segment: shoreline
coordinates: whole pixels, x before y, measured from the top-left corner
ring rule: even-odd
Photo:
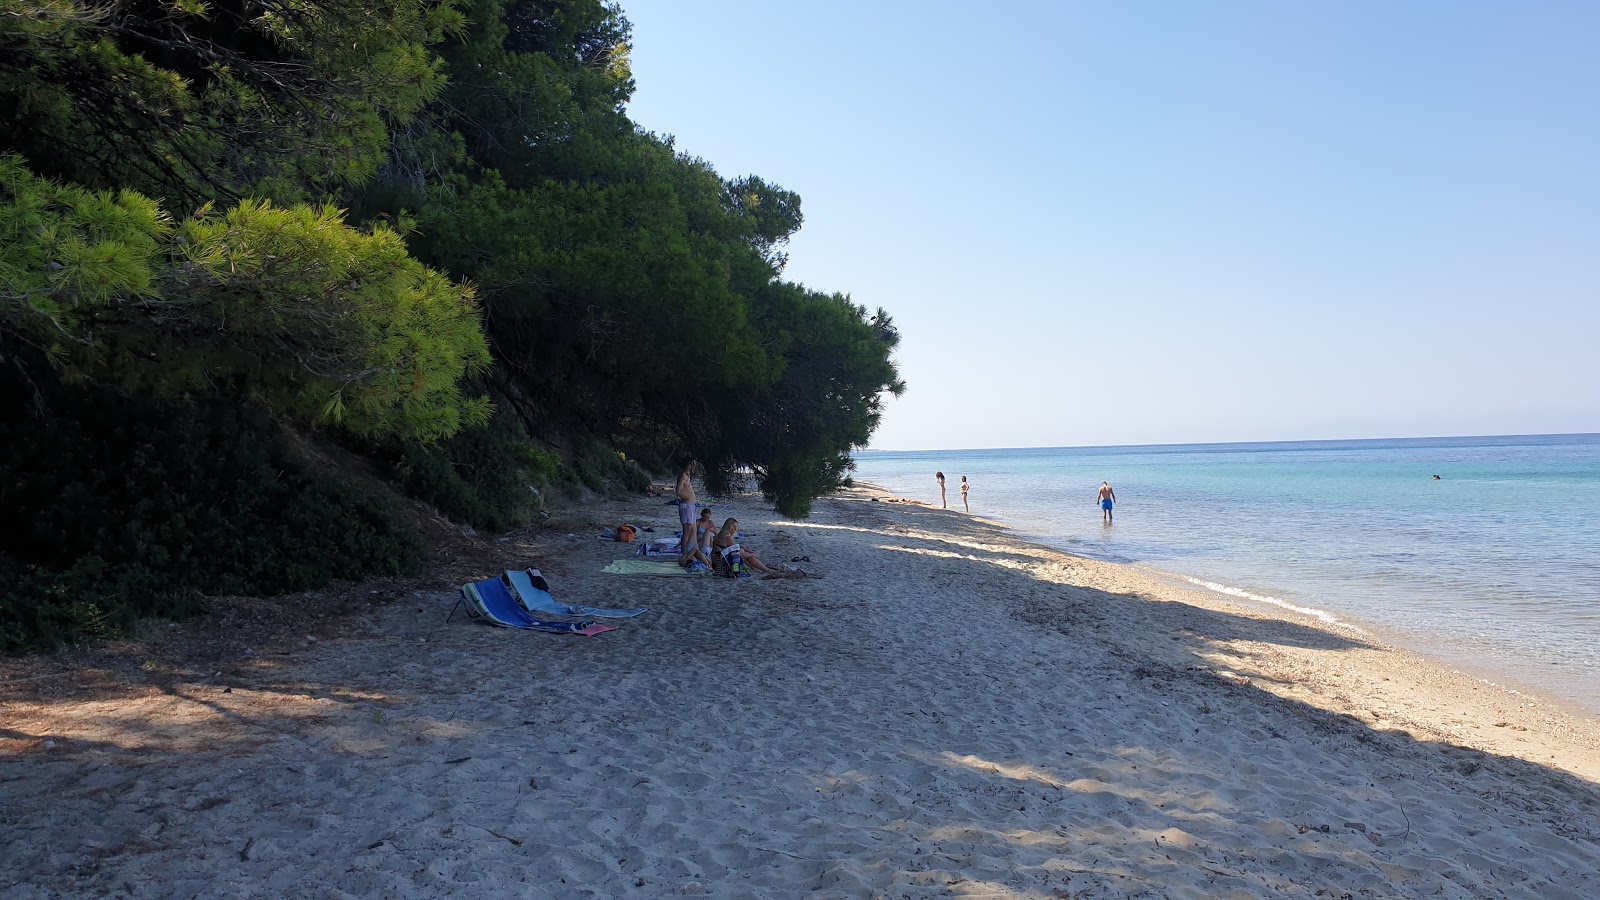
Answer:
[[[1600,714],[1587,709],[1578,702],[1552,693],[1546,688],[1526,683],[1504,672],[1495,671],[1487,664],[1477,667],[1452,659],[1438,649],[1444,645],[1419,649],[1395,638],[1391,629],[1347,613],[1339,613],[1336,624],[1322,621],[1316,612],[1308,614],[1281,606],[1283,618],[1294,620],[1298,617],[1319,622],[1320,627],[1337,629],[1343,627],[1355,630],[1367,640],[1384,646],[1394,652],[1412,655],[1425,664],[1440,668],[1490,688],[1548,707],[1554,712],[1576,721],[1592,723],[1600,732]],[[1228,593],[1202,585],[1174,584],[1176,588],[1229,597]],[[1193,576],[1166,572],[1152,566],[1147,568],[1158,577],[1186,580]],[[1245,602],[1237,604],[1254,608],[1279,606],[1243,597]],[[1144,563],[1111,563],[1144,569]]]
[[[1110,580],[1136,585],[1142,581],[1159,586],[1151,590],[1171,602],[1188,603],[1205,608],[1243,611],[1256,618],[1322,631],[1334,637],[1355,636],[1381,654],[1373,658],[1391,660],[1403,676],[1420,677],[1458,702],[1470,697],[1473,703],[1489,703],[1493,713],[1479,709],[1477,718],[1493,718],[1497,720],[1515,710],[1542,723],[1540,732],[1563,741],[1554,754],[1535,751],[1533,755],[1562,756],[1562,749],[1600,751],[1600,717],[1571,701],[1507,677],[1502,684],[1485,676],[1499,673],[1464,671],[1451,662],[1391,641],[1385,628],[1341,612],[1336,623],[1330,623],[1317,614],[1323,610],[1304,612],[1289,606],[1233,596],[1205,585],[1182,583],[1193,577],[1142,563],[1105,560],[1072,553],[1024,533],[1005,519],[973,516],[956,509],[940,509],[924,501],[903,497],[875,483],[857,480],[856,485],[883,498],[894,498],[894,505],[919,506],[933,512],[971,518],[1006,535],[1010,540],[1070,559],[1088,570],[1103,567],[1126,573],[1123,577],[1109,576]],[[1432,736],[1449,735],[1451,740],[1469,738],[1465,745],[1504,753],[1507,745],[1479,726],[1468,733],[1441,723],[1427,722],[1424,716],[1414,723]],[[1574,773],[1600,783],[1600,752],[1594,752]],[[1384,682],[1392,682],[1397,673],[1386,663],[1376,675]],[[1352,709],[1361,706],[1359,699],[1345,704]],[[1574,744],[1566,745],[1567,737],[1578,738]],[[1528,727],[1523,722],[1503,727]]]
[[[1594,728],[1399,650],[1173,586],[1128,566],[1077,557],[1017,538],[992,520],[902,503],[859,486],[818,501],[813,519],[790,523],[747,495],[720,505],[770,562],[810,555],[814,578],[801,581],[610,575],[600,570],[632,549],[594,536],[620,520],[671,528],[676,516],[656,498],[594,504],[542,529],[461,541],[420,581],[351,586],[337,594],[386,597],[307,627],[294,611],[323,606],[325,596],[217,603],[219,618],[178,624],[99,648],[0,661],[0,800],[10,837],[0,853],[0,893],[26,899],[103,893],[161,897],[517,895],[543,897],[1254,897],[1401,896],[1578,898],[1600,894],[1600,746]],[[651,611],[593,639],[516,632],[445,617],[454,601],[447,585],[523,563],[541,567],[559,600]],[[280,626],[257,633],[231,627],[245,613]]]
[[[1027,523],[998,516],[984,520],[1007,530],[1017,538],[1066,555],[1108,565],[1124,566],[1168,582],[1177,588],[1233,598],[1242,606],[1254,609],[1279,609],[1293,621],[1317,621],[1325,627],[1338,627],[1327,620],[1331,619],[1361,631],[1364,637],[1446,668],[1491,687],[1533,700],[1573,719],[1600,722],[1600,708],[1590,708],[1592,690],[1579,692],[1579,696],[1565,696],[1552,687],[1532,680],[1537,674],[1530,671],[1520,673],[1489,656],[1477,662],[1470,648],[1454,645],[1448,635],[1419,628],[1398,629],[1364,617],[1359,612],[1307,604],[1277,596],[1261,596],[1250,589],[1132,559],[1113,559],[1083,554],[1051,540],[1048,535],[1029,532]],[[899,494],[880,484],[859,478],[856,483],[908,504],[921,504],[936,510],[934,503]],[[1288,585],[1278,584],[1277,588],[1293,594]],[[962,515],[957,506],[949,510]]]

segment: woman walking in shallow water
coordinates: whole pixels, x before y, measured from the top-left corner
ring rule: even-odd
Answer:
[[[967,513],[970,513],[970,507],[968,504],[968,498],[969,484],[966,476],[962,475],[961,478],[960,492],[964,508]]]
[[[946,497],[945,477],[942,471],[937,471],[935,476],[938,484],[941,498],[941,508],[947,508]]]

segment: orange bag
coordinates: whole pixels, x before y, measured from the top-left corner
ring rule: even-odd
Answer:
[[[637,530],[635,527],[629,524],[624,524],[616,528],[615,533],[615,541],[627,543],[634,541]]]

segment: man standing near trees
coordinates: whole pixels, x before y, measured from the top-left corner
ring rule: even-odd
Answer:
[[[682,525],[680,566],[685,566],[691,574],[706,571],[708,566],[695,558],[700,555],[696,533],[697,501],[690,476],[695,462],[691,458],[685,460],[676,482],[676,493],[679,501],[680,521]]]

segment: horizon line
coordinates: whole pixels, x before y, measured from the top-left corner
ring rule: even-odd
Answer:
[[[1553,433],[1441,435],[1352,438],[1331,438],[1225,441],[1207,441],[1109,444],[1091,445],[1048,445],[993,447],[895,448],[856,448],[852,453],[874,452],[891,453],[970,452],[979,451],[1105,449],[1216,446],[1236,446],[1278,444],[1348,443],[1367,442],[1487,439],[1519,438],[1523,439],[1544,438],[1599,437],[1600,432],[1558,432]]]

